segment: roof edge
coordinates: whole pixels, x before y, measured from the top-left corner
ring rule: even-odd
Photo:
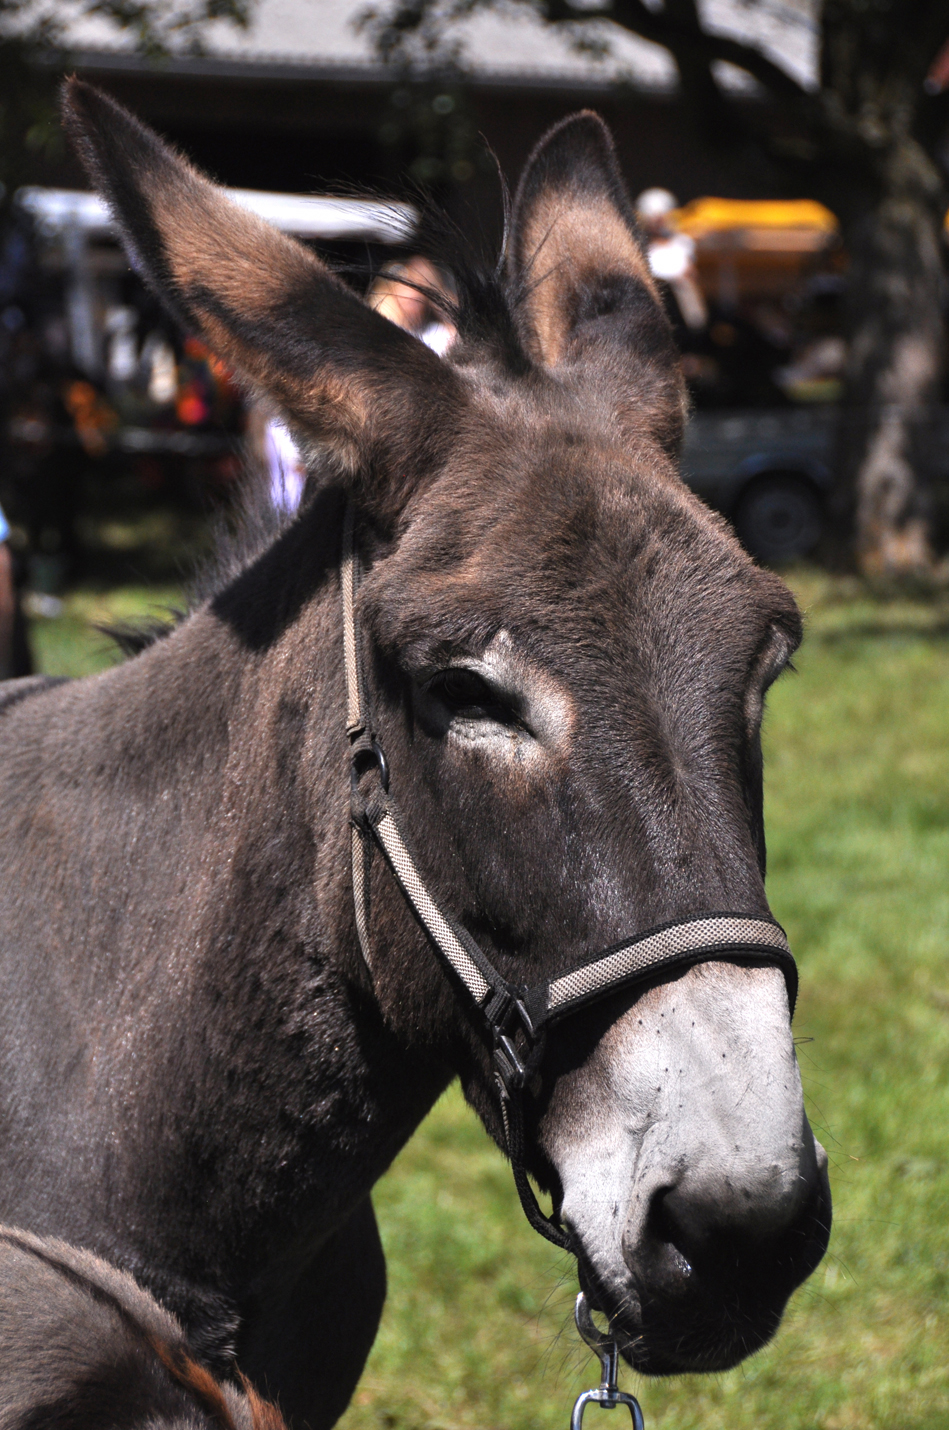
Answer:
[[[407,81],[461,83],[471,88],[528,90],[590,95],[632,93],[660,100],[678,97],[678,84],[665,82],[645,83],[629,76],[609,77],[578,76],[563,72],[467,70],[450,79],[437,71],[415,70],[407,73],[395,71],[378,62],[323,62],[315,64],[274,55],[249,60],[206,53],[153,60],[123,49],[71,49],[61,49],[57,55],[44,55],[37,61],[45,67],[71,68],[82,74],[148,74],[190,78],[234,79],[375,86],[394,85]]]

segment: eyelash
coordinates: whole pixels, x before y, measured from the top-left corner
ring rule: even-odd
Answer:
[[[475,719],[484,719],[509,727],[523,727],[522,719],[505,695],[477,673],[465,667],[455,666],[442,671],[429,681],[428,690],[455,714]]]
[[[458,711],[496,707],[501,703],[486,681],[476,673],[464,667],[451,667],[432,678],[428,688],[447,705]]]

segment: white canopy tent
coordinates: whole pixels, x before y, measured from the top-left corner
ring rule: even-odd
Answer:
[[[265,219],[279,229],[307,239],[367,241],[389,244],[404,244],[411,236],[419,215],[411,205],[364,199],[296,195],[243,189],[226,189],[225,193],[236,203]],[[42,232],[51,237],[76,229],[89,237],[118,237],[117,231],[105,201],[93,192],[27,186],[18,192],[18,201],[40,226]]]
[[[94,261],[92,247],[118,239],[118,231],[105,202],[94,192],[26,186],[17,193],[17,202],[32,218],[40,235],[59,249],[66,274],[65,306],[71,352],[76,365],[90,377],[97,377],[102,368],[102,338],[96,275],[103,263]],[[299,195],[242,189],[224,190],[234,202],[262,217],[281,230],[309,240],[364,242],[402,246],[410,240],[418,219],[417,211],[409,204],[365,199]]]

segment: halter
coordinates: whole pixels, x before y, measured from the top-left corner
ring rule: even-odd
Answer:
[[[714,960],[767,962],[780,968],[786,980],[791,1014],[796,1002],[798,975],[785,933],[774,920],[727,913],[701,915],[664,924],[586,958],[552,980],[530,987],[511,984],[497,971],[473,937],[442,908],[428,888],[406,840],[402,819],[389,792],[389,766],[374,732],[364,684],[354,606],[360,571],[354,540],[355,506],[349,501],[344,521],[341,575],[348,734],[351,754],[352,870],[356,925],[362,955],[369,970],[369,875],[373,845],[380,850],[414,916],[425,931],[437,956],[466,996],[490,1037],[508,1153],[521,1205],[531,1226],[561,1249],[574,1250],[569,1233],[542,1212],[528,1180],[524,1163],[523,1097],[541,1064],[548,1030],[581,1007],[664,972]]]

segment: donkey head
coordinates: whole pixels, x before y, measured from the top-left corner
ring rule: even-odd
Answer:
[[[529,162],[513,207],[503,279],[461,296],[458,338],[445,361],[362,305],[309,252],[242,211],[115,104],[74,81],[66,100],[71,132],[122,226],[133,261],[173,311],[281,408],[302,444],[355,500],[365,577],[358,597],[367,689],[424,878],[512,983],[531,985],[653,925],[713,911],[766,916],[759,729],[765,692],[800,640],[799,616],[785,585],[753,564],[724,525],[679,482],[674,462],[685,408],[677,358],[603,123],[588,113],[568,119],[545,136]],[[651,1373],[723,1369],[762,1344],[775,1330],[788,1296],[821,1259],[830,1226],[825,1161],[805,1118],[784,980],[777,968],[718,959],[603,1001],[552,1034],[529,1112],[531,1168],[572,1233],[586,1289],[613,1318],[632,1364]],[[378,861],[373,873],[371,987],[384,1017],[405,1043],[450,1063],[492,1135],[502,1136],[489,1050]]]

